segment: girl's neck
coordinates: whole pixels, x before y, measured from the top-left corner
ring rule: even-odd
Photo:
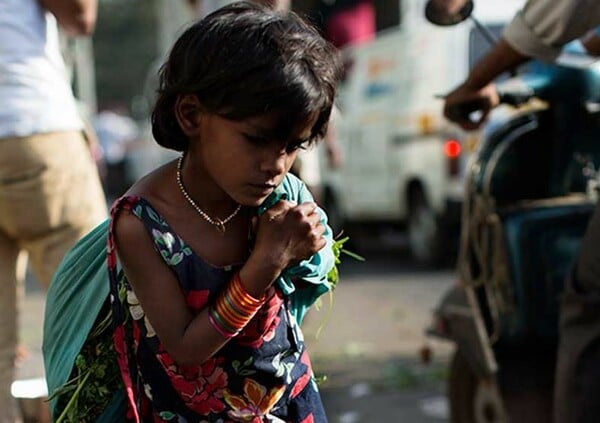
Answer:
[[[239,206],[222,188],[218,186],[214,180],[203,168],[190,166],[188,157],[184,157],[180,173],[182,185],[185,191],[193,201],[201,210],[212,218],[223,219]],[[177,173],[177,161],[175,164],[175,172]],[[186,197],[182,191],[181,196]]]

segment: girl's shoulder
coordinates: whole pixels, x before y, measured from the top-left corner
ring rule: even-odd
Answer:
[[[171,212],[170,205],[173,201],[173,189],[175,177],[175,167],[174,162],[170,162],[152,171],[139,179],[119,198],[114,202],[111,208],[111,217],[114,221],[121,210],[126,210],[140,217],[139,213],[142,209],[150,211],[150,215],[159,214],[160,210],[165,217]]]
[[[172,186],[169,182],[175,181],[176,175],[176,165],[174,161],[171,161],[151,171],[140,178],[135,182],[131,186],[125,194],[131,196],[138,196],[152,201],[153,198],[158,198],[166,196],[172,190]]]

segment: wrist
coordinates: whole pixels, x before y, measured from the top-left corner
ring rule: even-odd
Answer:
[[[253,253],[240,271],[240,278],[248,293],[257,298],[261,297],[283,271],[285,268],[282,263],[274,263],[273,261]]]
[[[463,82],[463,87],[470,91],[475,92],[480,90],[487,86],[490,82],[488,78],[482,77],[476,74],[472,74]]]

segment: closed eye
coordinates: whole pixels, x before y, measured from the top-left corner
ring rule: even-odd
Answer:
[[[265,136],[259,135],[243,134],[247,141],[251,143],[252,144],[258,145],[263,144],[267,142],[267,138]]]
[[[306,150],[309,145],[311,140],[309,139],[303,139],[305,140],[300,140],[290,143],[286,146],[286,152],[290,153],[300,149],[302,150]]]

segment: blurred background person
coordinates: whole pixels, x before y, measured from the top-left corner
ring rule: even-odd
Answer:
[[[375,6],[372,0],[321,0],[319,3],[319,12],[322,18],[326,38],[332,42],[337,48],[342,48],[350,44],[358,44],[370,41],[374,39],[376,34],[376,15]]]
[[[140,144],[140,130],[137,124],[128,114],[126,108],[118,105],[100,111],[94,118],[92,124],[101,149],[102,167],[104,171],[103,183],[106,195],[110,201],[120,197],[129,187],[135,178],[130,173],[129,159],[133,149]]]
[[[10,390],[14,375],[15,354],[18,336],[17,327],[19,291],[23,286],[28,256],[36,278],[45,288],[66,251],[81,237],[106,217],[106,205],[96,166],[83,133],[83,126],[66,73],[59,45],[57,22],[69,36],[88,35],[93,31],[97,10],[96,0],[0,0],[0,151],[0,423],[11,423],[20,421]]]

